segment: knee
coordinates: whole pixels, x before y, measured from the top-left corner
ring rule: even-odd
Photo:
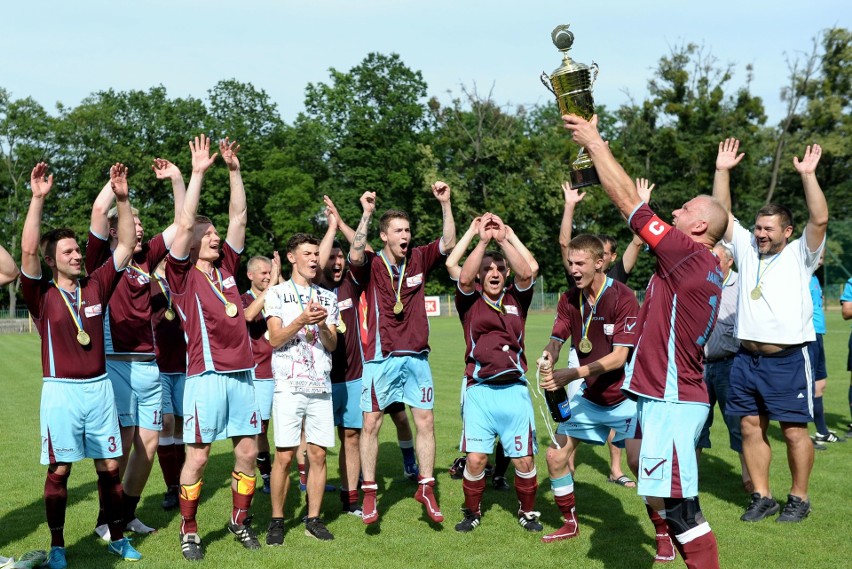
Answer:
[[[364,412],[362,432],[368,436],[377,436],[381,423],[381,413],[377,412]]]
[[[547,448],[546,457],[546,461],[549,467],[553,467],[564,466],[567,462],[569,452],[566,447],[558,448],[552,446]]]
[[[466,470],[473,475],[477,475],[483,471],[487,463],[487,456],[483,453],[470,453],[467,455],[466,466]]]
[[[427,432],[433,430],[434,426],[434,416],[431,410],[413,410],[413,415],[418,431],[425,431]]]
[[[162,430],[160,434],[164,436],[172,436],[174,432],[175,428],[175,418],[173,414],[164,414],[162,424]]]
[[[692,498],[665,498],[666,522],[674,535],[680,535],[707,522],[701,511],[697,496]]]
[[[209,458],[207,453],[200,449],[196,449],[189,447],[185,460],[185,465],[195,471],[203,471],[207,464]]]
[[[535,468],[535,464],[534,460],[532,456],[527,456],[513,459],[514,465],[517,472],[526,473],[532,472]]]
[[[326,458],[326,448],[310,443],[307,446],[307,452],[309,460],[312,464],[316,464],[324,462]]]

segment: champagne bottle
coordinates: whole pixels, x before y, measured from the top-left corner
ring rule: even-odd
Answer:
[[[567,421],[571,416],[571,411],[567,392],[563,386],[553,391],[546,390],[544,393],[546,402],[550,413],[554,421],[559,423]],[[550,356],[545,352],[539,362],[540,372],[551,373],[551,367]]]

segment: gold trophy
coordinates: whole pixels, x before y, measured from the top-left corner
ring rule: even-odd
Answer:
[[[598,65],[593,62],[591,66],[573,61],[568,54],[574,42],[574,35],[569,30],[569,25],[560,25],[554,29],[551,35],[553,43],[563,54],[562,64],[549,77],[544,71],[541,76],[541,80],[545,87],[555,95],[561,115],[572,114],[590,120],[594,114],[594,103],[592,95],[592,87],[598,73]],[[575,160],[572,164],[570,177],[572,187],[577,188],[601,184],[591,159],[581,147]]]

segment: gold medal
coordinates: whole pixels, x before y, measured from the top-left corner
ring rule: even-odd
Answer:
[[[586,354],[590,353],[593,348],[592,342],[587,338],[582,338],[579,344],[578,348],[581,353]]]
[[[394,304],[393,311],[395,315],[398,315],[402,313],[404,308],[403,304],[401,300],[396,300],[398,301]]]
[[[227,302],[225,305],[225,311],[227,316],[232,318],[236,317],[238,313],[238,309],[235,303]]]
[[[168,308],[164,313],[164,318],[168,321],[173,321],[175,317],[175,312],[170,308]]]
[[[83,346],[87,346],[91,343],[91,339],[88,333],[81,329],[77,334],[76,338],[79,344]]]
[[[305,341],[311,345],[314,341],[314,336],[313,332],[309,330],[309,331],[306,332],[305,337]]]
[[[751,291],[750,295],[753,300],[758,300],[761,298],[762,294],[761,290],[759,286],[757,286]]]
[[[341,333],[345,334],[346,330],[346,326],[343,320],[339,320],[337,327],[337,330]]]

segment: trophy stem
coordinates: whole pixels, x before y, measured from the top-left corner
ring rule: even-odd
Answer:
[[[581,147],[576,159],[572,164],[570,176],[571,180],[571,186],[576,189],[594,185],[599,185],[600,181],[593,163],[589,155],[585,153],[585,149]]]

